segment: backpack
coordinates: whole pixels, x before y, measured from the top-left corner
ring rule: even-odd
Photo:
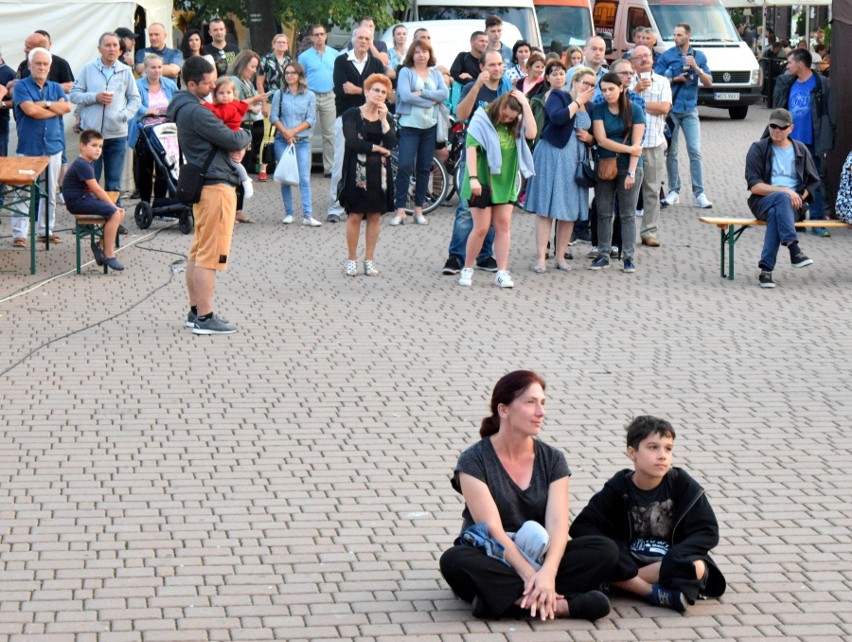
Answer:
[[[836,214],[838,219],[846,223],[852,223],[852,151],[845,160],[841,173],[840,182],[836,200]]]

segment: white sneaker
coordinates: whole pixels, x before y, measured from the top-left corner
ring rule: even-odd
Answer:
[[[666,197],[666,201],[670,206],[675,204],[679,202],[679,194],[674,191],[670,191]]]
[[[635,217],[643,217],[644,215],[644,209],[637,209],[635,212]]]
[[[347,260],[345,264],[345,275],[355,277],[358,273],[357,266],[357,262],[354,260]]]
[[[323,224],[317,220],[312,217],[303,217],[302,224],[306,226],[315,227],[321,226]],[[292,216],[291,219],[292,221]]]
[[[512,279],[508,271],[497,271],[495,278],[495,284],[502,288],[513,288],[514,284]]]
[[[57,196],[57,199],[60,204],[65,205],[65,201],[63,193],[60,191]]]
[[[464,286],[469,287],[472,285],[472,280],[474,272],[474,268],[462,268],[460,276],[458,283],[460,286]]]
[[[282,223],[288,225],[292,223],[294,219],[292,215],[287,215],[282,219]]]
[[[241,183],[244,193],[244,199],[248,199],[252,198],[253,194],[253,189],[252,180],[249,178]]]
[[[700,208],[705,209],[712,208],[713,204],[709,200],[703,192],[696,196],[695,199],[696,205]]]

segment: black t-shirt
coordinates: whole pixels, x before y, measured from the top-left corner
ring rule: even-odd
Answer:
[[[48,80],[63,84],[70,82],[74,82],[75,79],[70,66],[66,60],[56,55],[52,55],[51,66],[48,75]],[[18,67],[18,78],[27,78],[30,74],[26,58]]]
[[[460,52],[452,64],[450,71],[453,80],[462,84],[465,84],[477,78],[481,71],[479,59],[472,56],[470,52]],[[459,75],[466,73],[472,76],[468,79],[461,79]]]
[[[480,107],[487,107],[488,105],[499,97],[499,85],[497,89],[491,89],[486,85],[482,85],[477,95],[476,102],[471,111],[471,116]],[[463,101],[468,95],[475,85],[475,81],[472,81],[465,85],[461,92],[459,102]]]
[[[203,46],[201,51],[203,55],[209,55],[213,57],[218,76],[221,77],[227,74],[228,66],[232,63],[236,56],[240,51],[238,47],[230,43],[226,43],[225,47],[221,49],[210,43]]]
[[[535,439],[535,458],[531,480],[527,489],[520,489],[504,469],[494,449],[490,438],[485,438],[464,451],[459,457],[452,480],[453,488],[461,494],[459,473],[466,473],[486,484],[499,511],[503,527],[506,532],[515,532],[527,521],[531,520],[544,525],[550,483],[571,475],[564,455],[561,451]],[[467,506],[463,512],[463,531],[475,524]]]
[[[5,85],[15,78],[15,71],[5,63],[0,65],[0,84]],[[10,114],[11,109],[3,108],[0,111],[0,134],[9,134]],[[10,100],[11,96],[7,94],[4,100]]]
[[[649,490],[643,490],[637,487],[631,481],[630,488],[632,503],[629,512],[632,527],[633,539],[630,544],[631,554],[638,560],[645,563],[651,563],[660,560],[668,551],[673,531],[673,500],[668,493],[667,484],[661,483],[656,488]]]

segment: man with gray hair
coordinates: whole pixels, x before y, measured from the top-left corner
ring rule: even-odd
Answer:
[[[375,73],[384,74],[385,65],[370,53],[372,42],[372,33],[368,27],[359,26],[354,30],[352,38],[352,49],[339,55],[335,60],[333,74],[336,116],[334,131],[335,145],[330,188],[331,202],[327,216],[327,222],[338,222],[344,211],[337,199],[337,188],[341,178],[345,143],[342,128],[342,114],[351,107],[359,107],[365,103],[363,85],[366,78]]]
[[[18,139],[16,152],[18,156],[49,157],[47,182],[48,194],[48,213],[44,212],[44,201],[40,200],[37,228],[37,240],[60,243],[61,239],[52,231],[55,218],[57,187],[57,178],[61,169],[64,135],[62,116],[72,109],[60,84],[48,80],[52,57],[47,48],[35,47],[28,54],[29,76],[18,81],[14,88],[14,108]],[[28,201],[25,193],[19,192],[14,200],[21,201],[14,207],[22,216],[12,217],[13,247],[26,247],[29,232]]]
[[[120,52],[119,38],[115,33],[109,32],[100,36],[98,48],[100,56],[83,67],[70,92],[70,101],[80,107],[79,112],[81,118],[80,129],[97,129],[104,137],[102,157],[93,164],[98,181],[103,170],[105,190],[121,192],[121,180],[127,146],[128,123],[136,114],[141,104],[141,99],[131,68],[118,59]]]
[[[670,84],[665,77],[653,72],[653,59],[651,51],[648,47],[639,45],[634,50],[630,59],[637,78],[632,90],[645,100],[646,127],[642,142],[643,152],[642,156],[644,173],[641,190],[643,201],[643,215],[640,233],[642,244],[651,247],[657,247],[661,244],[657,240],[660,209],[658,194],[663,180],[665,169],[666,142],[664,133],[666,117],[672,106],[672,94]]]

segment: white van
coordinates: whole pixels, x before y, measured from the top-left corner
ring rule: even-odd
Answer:
[[[523,38],[534,46],[541,47],[541,37],[533,0],[412,0],[411,7],[406,13],[405,21],[459,20],[470,19],[483,21],[481,29],[484,31],[484,19],[490,15],[497,15],[504,21],[517,27]],[[462,49],[468,46],[467,40],[463,43],[459,43]]]
[[[612,43],[607,59],[620,58],[633,47],[632,32],[637,26],[651,26],[657,35],[657,50],[661,52],[674,46],[673,31],[677,23],[689,23],[692,32],[690,43],[706,55],[714,83],[709,88],[699,85],[698,105],[728,109],[731,118],[737,120],[746,118],[749,105],[762,101],[761,88],[762,80],[759,66],[753,52],[740,38],[721,0],[596,0],[593,13],[597,33]]]

